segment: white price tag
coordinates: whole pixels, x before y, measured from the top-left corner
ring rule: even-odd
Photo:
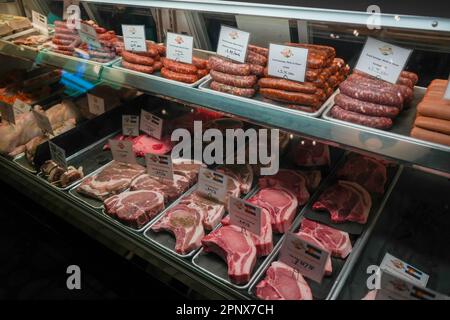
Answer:
[[[48,117],[47,116],[44,112],[39,112],[35,110],[32,111],[34,115],[38,126],[43,132],[45,134],[50,133],[48,134],[54,135],[53,129],[50,122]]]
[[[402,278],[422,287],[426,287],[429,277],[429,275],[425,273],[405,262],[399,259],[388,253],[386,253],[381,263],[380,267],[384,272],[388,272],[400,278]]]
[[[122,25],[122,30],[124,41],[125,50],[129,51],[142,52],[146,52],[147,50],[145,30],[145,25]]]
[[[12,105],[6,103],[0,102],[0,112],[3,120],[13,124],[16,124],[15,119],[15,113]]]
[[[225,57],[238,62],[244,63],[246,58],[247,50],[248,42],[249,44],[250,33],[233,28],[221,25],[221,28],[218,42],[217,51],[217,55]]]
[[[450,100],[450,78],[449,76],[448,83],[446,90],[444,94],[444,99],[449,100]]]
[[[228,177],[225,175],[206,168],[201,167],[199,173],[198,184],[197,191],[207,197],[215,200],[222,203],[225,203],[227,194]]]
[[[67,165],[66,156],[65,150],[58,146],[54,143],[51,141],[49,141],[49,148],[50,150],[51,158],[54,162],[60,166],[65,169],[67,169]]]
[[[136,158],[135,154],[133,150],[133,145],[131,141],[120,140],[116,140],[110,139],[109,141],[109,145],[111,149],[112,154],[115,161],[124,162],[134,164],[136,163]]]
[[[28,104],[19,99],[16,98],[16,99],[13,105],[14,113],[16,117],[21,114],[31,111],[31,106]]]
[[[155,137],[155,138],[160,140],[162,136],[163,121],[164,120],[154,115],[153,114],[142,109],[141,111],[140,124],[140,130],[141,130],[150,136]]]
[[[304,276],[309,278],[314,281],[321,283],[324,275],[326,263],[330,255],[330,253],[301,239],[296,235],[292,233],[287,233],[286,237],[281,248],[279,256],[279,260],[295,269]]]
[[[229,205],[230,223],[234,225],[238,226],[253,233],[257,235],[261,235],[261,231],[262,227],[261,222],[261,208],[250,203],[242,199],[233,196],[229,198]]]
[[[193,41],[193,37],[185,35],[167,32],[166,51],[166,57],[173,60],[178,61],[185,63],[191,64],[192,62]]]
[[[139,116],[135,115],[122,115],[122,134],[125,136],[138,136],[139,134]]]
[[[79,16],[80,10],[79,6],[80,0],[64,0],[63,9],[63,20],[65,20],[70,19],[68,18],[74,15],[74,14]],[[72,6],[76,6],[77,8],[76,12],[73,11],[71,7]]]
[[[42,33],[46,35],[48,35],[48,26],[47,17],[33,10],[32,11],[32,20],[33,26],[37,29]]]
[[[396,83],[412,52],[412,50],[403,48],[369,37],[368,37],[365,45],[362,51],[355,69],[391,83]]]
[[[78,31],[81,41],[87,44],[91,47],[96,48],[102,48],[102,46],[99,41],[97,35],[95,28],[85,23],[81,23],[80,25],[80,29]]]
[[[104,99],[101,98],[92,94],[87,93],[89,94],[87,94],[88,101],[89,111],[91,114],[98,115],[105,113],[105,106]]]
[[[381,271],[380,288],[377,292],[375,300],[450,300],[450,297],[444,295],[423,287],[418,286],[404,279],[399,278],[387,272]]]
[[[295,81],[304,82],[307,64],[308,54],[308,49],[294,47],[274,44],[270,44],[269,48],[268,71],[268,75]]]
[[[147,169],[148,175],[152,176],[173,181],[174,177],[173,176],[173,167],[171,157],[170,155],[157,155],[149,153],[145,155]]]

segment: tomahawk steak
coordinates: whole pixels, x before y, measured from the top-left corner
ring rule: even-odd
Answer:
[[[337,175],[341,179],[355,182],[364,187],[367,191],[382,194],[384,193],[384,188],[387,181],[387,173],[386,166],[381,162],[373,158],[359,155],[352,155],[346,162],[343,167],[338,170]]]
[[[267,256],[272,252],[273,248],[273,236],[270,215],[267,209],[262,208],[261,213],[261,224],[262,228],[260,234],[255,234],[249,231],[247,231],[252,238],[254,243],[256,247],[258,257],[259,256]],[[228,215],[221,220],[222,225],[230,225],[230,216]]]
[[[313,298],[311,290],[309,286],[302,275],[289,266],[279,261],[274,261],[267,270],[265,277],[256,287],[256,296],[264,300],[312,300]]]
[[[262,188],[253,196],[247,201],[265,209],[269,212],[271,218],[272,230],[277,233],[285,233],[291,225],[296,214],[298,203],[296,196],[289,190],[279,187]]]
[[[325,225],[319,223],[305,218],[301,223],[300,232],[305,233],[310,235],[320,242],[326,250],[330,252],[332,256],[344,259],[347,257],[352,250],[352,245],[349,236],[348,232],[341,231]]]
[[[202,239],[202,244],[205,252],[211,252],[216,254],[226,261],[228,268],[228,275],[231,282],[238,284],[242,284],[246,283],[250,280],[252,272],[256,262],[256,248],[251,237],[246,232],[242,232],[241,228],[233,225],[227,225],[213,231]]]
[[[161,193],[147,190],[141,190],[137,191],[129,191],[121,193],[122,194],[112,196],[104,201],[106,213],[111,216],[117,219],[125,224],[134,228],[140,228],[150,221],[150,220],[164,209],[164,198]]]
[[[81,193],[89,197],[103,200],[112,195],[120,193],[127,189],[134,178],[144,172],[145,168],[137,164],[132,164],[115,161],[106,167],[98,173],[85,179],[77,188],[77,192]]]
[[[166,231],[170,232],[175,236],[176,240],[175,250],[180,254],[185,255],[198,248],[201,247],[201,240],[205,235],[202,223],[202,215],[200,212],[185,205],[178,204],[167,211],[162,218],[151,227],[152,230],[156,232]]]
[[[324,210],[329,212],[333,223],[342,223],[348,221],[355,222],[361,224],[365,224],[367,220],[372,204],[371,197],[367,191],[357,183],[348,181],[340,180],[335,184],[328,188],[320,195],[318,199],[313,205],[313,210]]]

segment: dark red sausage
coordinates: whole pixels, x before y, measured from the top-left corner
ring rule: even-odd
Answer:
[[[339,85],[341,93],[356,99],[374,103],[393,106],[402,107],[404,100],[402,94],[389,91],[378,90],[368,86],[360,85],[362,84],[352,81],[346,80]]]
[[[211,56],[209,59],[208,63],[210,68],[217,71],[229,74],[244,76],[248,76],[251,72],[249,64],[244,64],[234,63],[223,58],[216,56]]]
[[[255,52],[249,51],[247,53],[246,62],[253,64],[259,65],[265,67],[267,64],[267,59],[266,57]]]
[[[330,110],[330,115],[334,118],[345,121],[366,126],[379,129],[389,129],[393,124],[392,119],[385,117],[378,117],[365,115],[358,113],[350,111],[345,110],[336,105]]]
[[[199,69],[206,69],[208,65],[208,60],[195,57],[192,57],[192,64],[198,68]]]
[[[136,71],[149,74],[152,74],[154,71],[153,67],[136,64],[131,63],[124,60],[122,62],[122,66],[125,68]]]
[[[122,52],[122,56],[123,60],[124,60],[131,63],[136,64],[148,66],[152,66],[154,63],[155,62],[153,58],[139,55],[132,52],[127,51],[123,50]]]
[[[261,78],[257,84],[262,88],[270,88],[297,92],[313,94],[316,93],[317,88],[310,83],[305,83],[293,81],[285,79],[269,78]]]
[[[161,75],[165,78],[181,82],[188,83],[193,83],[197,81],[198,79],[197,75],[195,74],[178,73],[171,70],[165,67],[164,66],[161,70]]]
[[[251,88],[243,88],[235,87],[219,83],[215,81],[212,81],[210,85],[210,89],[238,96],[246,97],[250,97],[254,96],[255,92],[255,89]]]
[[[288,103],[302,105],[312,106],[317,107],[320,103],[319,98],[314,94],[308,94],[297,92],[291,92],[283,90],[267,88],[260,88],[259,92],[266,98],[271,99],[277,101]]]
[[[334,103],[343,109],[350,111],[359,113],[371,116],[394,118],[399,115],[400,109],[396,107],[367,102],[361,101],[342,94],[337,94],[334,99]]]
[[[253,75],[260,77],[264,75],[264,67],[259,65],[251,64],[249,64],[250,68],[250,73]]]
[[[214,70],[210,70],[210,74],[213,80],[220,83],[235,87],[246,88],[254,88],[252,87],[256,84],[257,78],[257,77],[253,75],[245,76],[241,76],[231,75]]]
[[[162,62],[164,67],[176,73],[180,73],[187,74],[196,75],[198,69],[194,65],[185,63],[179,62],[165,58],[161,59]]]

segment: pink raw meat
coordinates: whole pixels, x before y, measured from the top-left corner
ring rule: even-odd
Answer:
[[[308,233],[305,233],[301,231],[297,233],[298,237],[303,240],[317,247],[326,251],[328,251],[319,241]],[[332,274],[332,270],[331,251],[329,256],[326,262],[325,269],[325,275],[328,276]]]

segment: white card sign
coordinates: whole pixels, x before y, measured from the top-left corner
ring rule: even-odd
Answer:
[[[64,0],[63,9],[63,20],[67,20],[70,17],[74,15],[77,15],[79,20],[80,14],[80,10],[79,6],[80,0]],[[77,7],[76,12],[75,12],[69,9],[72,9],[71,6],[75,6]]]
[[[217,51],[217,55],[222,56],[241,63],[245,62],[250,35],[250,33],[233,28],[221,25],[221,28],[218,42]]]
[[[57,164],[62,167],[62,168],[67,169],[67,165],[66,156],[65,150],[57,145],[51,141],[49,141],[49,146],[51,157],[52,160]]]
[[[166,57],[173,60],[178,61],[185,63],[191,64],[192,62],[193,41],[193,37],[185,35],[167,32],[166,51]]]
[[[28,104],[19,99],[16,98],[16,99],[13,105],[14,113],[16,117],[21,114],[31,111],[31,106]]]
[[[124,162],[134,164],[136,163],[136,157],[133,150],[133,145],[131,141],[120,140],[116,140],[110,139],[109,141],[109,145],[111,149],[112,154],[115,161]]]
[[[122,134],[125,136],[138,136],[139,134],[139,116],[135,115],[122,115]]]
[[[125,49],[128,51],[142,52],[146,52],[147,50],[145,27],[144,25],[122,25],[122,29]]]
[[[273,44],[270,44],[269,48],[268,71],[268,75],[295,81],[304,82],[307,64],[308,54],[308,49],[300,48],[289,46]]]
[[[154,137],[158,139],[161,139],[162,135],[163,121],[164,120],[154,115],[153,114],[142,109],[141,111],[140,122],[140,130],[141,130],[150,136]]]
[[[54,135],[53,129],[49,120],[49,119],[45,113],[46,112],[39,112],[35,110],[32,111],[34,115],[38,126],[43,132],[45,134],[50,133],[48,134]]]
[[[221,173],[205,168],[201,167],[199,173],[198,184],[197,191],[204,195],[217,201],[225,204],[227,193],[228,177]]]
[[[0,110],[2,118],[2,120],[6,121],[13,124],[16,124],[15,119],[15,113],[12,105],[6,103],[0,102]]]
[[[365,45],[362,51],[355,69],[391,83],[396,83],[410,56],[412,50],[393,45],[370,37],[368,37]]]
[[[444,99],[449,100],[450,100],[450,77],[449,77],[447,86],[446,90],[444,94]]]
[[[80,25],[80,29],[78,31],[80,38],[82,42],[88,44],[88,46],[95,48],[102,48],[102,46],[99,41],[97,35],[95,28],[85,23],[81,23]]]
[[[429,277],[429,275],[420,270],[401,260],[388,253],[386,253],[381,263],[380,268],[385,272],[389,272],[397,277],[402,278],[414,284],[424,287],[426,287]]]
[[[238,226],[255,234],[260,236],[262,227],[261,222],[261,208],[250,203],[242,199],[233,196],[229,198],[229,205],[230,223],[234,225]]]
[[[32,20],[33,26],[37,29],[43,34],[48,35],[48,26],[47,17],[33,10],[32,11]]]
[[[150,176],[173,181],[174,180],[173,173],[173,167],[171,157],[170,155],[157,155],[149,153],[145,155],[147,170],[147,172]]]
[[[296,235],[292,233],[287,233],[286,237],[281,248],[279,256],[279,260],[292,267],[304,276],[309,278],[314,281],[321,283],[324,275],[326,263],[330,255],[330,253],[308,242],[301,239]]]
[[[88,101],[89,111],[91,114],[98,115],[105,113],[105,104],[104,99],[89,93],[87,95]]]
[[[382,271],[381,274],[380,284],[380,288],[375,296],[375,300],[450,300],[450,297],[444,295],[423,287],[418,286],[404,279],[395,276],[387,272]]]

